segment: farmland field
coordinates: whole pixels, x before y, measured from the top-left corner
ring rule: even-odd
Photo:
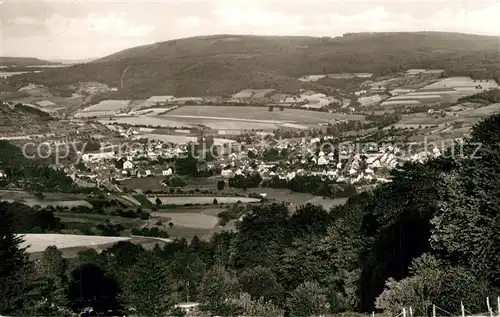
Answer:
[[[170,207],[166,209],[160,209],[156,212],[151,213],[152,217],[148,222],[152,225],[156,226],[157,221],[163,222],[163,230],[167,231],[171,238],[185,238],[189,240],[196,236],[197,236],[201,239],[210,239],[214,233],[226,230],[234,229],[234,221],[230,221],[224,226],[217,226],[218,220],[217,214],[227,209],[216,206],[178,206],[176,207]],[[172,227],[167,224],[170,222],[174,223]]]
[[[149,133],[145,133],[137,136],[137,138],[145,138],[163,141],[164,142],[179,144],[186,144],[190,142],[196,142],[198,137],[192,136],[179,135],[159,134]],[[228,139],[214,138],[213,140],[215,145],[220,145],[232,143],[236,141]]]
[[[55,245],[58,249],[85,246],[89,246],[89,247],[129,240],[129,237],[116,237],[94,236],[77,235],[59,234],[24,234],[24,241],[21,245],[21,247],[28,247],[27,252],[31,253],[44,251],[48,246]]]
[[[114,111],[81,111],[83,112],[78,112],[73,116],[76,118],[82,118],[101,117],[110,117],[116,115],[116,112]]]
[[[183,116],[189,116],[200,119],[233,120],[237,120],[250,121],[255,120],[264,123],[288,122],[292,123],[313,124],[320,122],[327,122],[334,119],[365,120],[363,115],[348,115],[311,111],[296,109],[287,109],[283,111],[275,110],[270,112],[267,107],[222,106],[185,106],[174,110],[163,116],[173,118]]]
[[[274,199],[280,201],[288,202],[299,205],[303,204],[307,201],[315,197],[314,195],[307,193],[300,193],[294,192],[288,189],[272,188],[248,188],[246,192],[251,192],[260,194],[261,193],[265,193],[267,199]]]
[[[134,126],[147,126],[170,127],[185,127],[190,128],[194,126],[186,122],[174,120],[170,120],[167,118],[156,116],[158,117],[142,116],[138,117],[128,116],[116,116],[109,119],[113,120],[105,120],[99,121],[104,124],[115,123],[122,124],[126,124]]]
[[[42,201],[35,199],[28,198],[24,199],[20,199],[18,200],[10,199],[0,199],[0,201],[5,201],[10,203],[15,202],[21,203],[29,206],[32,207],[37,205],[43,208],[48,206],[59,207],[66,207],[70,208],[74,207],[83,206],[87,207],[92,208],[92,205],[88,202],[83,200],[69,201]]]
[[[89,111],[91,112],[98,111],[96,112],[105,111],[117,111],[126,108],[130,104],[130,100],[106,100],[99,102],[99,103],[86,108],[80,111],[85,112]]]
[[[45,198],[42,200],[36,198],[32,195],[24,191],[10,190],[0,190],[0,201],[13,202],[17,202],[25,204],[31,207],[37,205],[44,207],[48,206],[73,207],[80,206],[93,207],[90,203],[80,198],[76,195],[53,193],[44,193]]]
[[[131,117],[127,115],[121,116],[112,116],[112,122],[123,124],[168,127],[185,127],[204,126],[216,130],[251,130],[255,129],[268,130],[273,130],[287,124],[296,124],[295,128],[302,129],[308,126],[315,126],[321,122],[329,122],[333,120],[354,120],[359,121],[364,119],[364,115],[350,115],[311,111],[299,109],[287,109],[283,111],[276,109],[272,112],[269,112],[267,107],[223,106],[183,106],[161,115],[151,116],[147,115]],[[102,123],[109,124],[110,121],[104,121]],[[95,112],[92,112],[93,115],[99,115]]]
[[[191,228],[209,229],[213,228],[217,225],[218,221],[217,217],[212,215],[197,213],[174,213],[170,212],[166,213],[156,212],[151,214],[155,217],[168,217],[174,224],[174,226],[179,226]]]
[[[487,106],[482,107],[472,110],[459,112],[459,116],[466,117],[486,117],[494,114],[500,112],[500,103],[494,103],[496,104],[491,104]]]
[[[139,189],[144,191],[147,190],[164,190],[165,188],[163,181],[167,178],[163,177],[147,177],[145,178],[131,178],[123,180],[119,182],[120,187],[126,187],[132,189]]]
[[[174,205],[197,204],[212,204],[215,197],[219,203],[235,203],[239,201],[243,203],[253,203],[261,201],[255,198],[241,197],[226,197],[204,196],[173,196],[171,197],[167,196],[161,197],[161,196],[157,197],[162,201],[162,204],[169,205]],[[156,199],[155,197],[147,197],[154,205]]]
[[[347,198],[325,199],[322,197],[313,195],[308,193],[304,193],[294,192],[288,189],[272,188],[251,188],[247,189],[248,192],[263,193],[267,194],[266,199],[273,199],[279,201],[288,202],[297,206],[303,205],[309,203],[316,205],[318,204],[322,206],[326,211],[330,210],[333,206],[344,204],[347,200]]]
[[[129,115],[140,116],[154,116],[163,114],[175,108],[173,107],[169,107],[171,108],[150,108],[141,110],[137,110],[130,112],[129,111]]]
[[[348,199],[346,198],[326,199],[322,197],[315,197],[305,202],[315,205],[321,205],[324,209],[328,211],[332,208],[336,206],[345,204],[346,203]]]

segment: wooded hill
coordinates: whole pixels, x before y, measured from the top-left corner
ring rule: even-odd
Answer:
[[[14,106],[10,106],[0,101],[0,133],[15,133],[24,131],[27,133],[45,133],[49,132],[48,124],[53,118],[47,113],[36,108],[25,105],[19,103]]]
[[[415,33],[370,33],[348,34],[341,37],[316,37],[220,35],[186,38],[127,49],[87,64],[81,64],[62,69],[49,69],[41,73],[13,76],[9,80],[18,86],[28,81],[51,86],[74,84],[79,81],[97,81],[116,87],[124,87],[113,97],[128,98],[142,98],[160,94],[172,94],[178,96],[195,96],[232,94],[244,88],[276,88],[284,92],[294,92],[305,84],[296,79],[302,75],[347,72],[372,72],[378,74],[386,74],[411,68],[444,68],[449,75],[471,75],[475,77],[500,77],[498,55],[498,37],[435,32],[419,32]]]
[[[61,63],[44,60],[36,58],[26,57],[4,57],[0,56],[0,66],[11,66],[22,67],[29,66],[50,65],[56,65],[61,64]]]

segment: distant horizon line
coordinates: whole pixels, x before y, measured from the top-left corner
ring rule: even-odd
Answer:
[[[88,62],[103,58],[110,55],[126,50],[139,47],[186,39],[194,39],[199,38],[199,39],[223,36],[234,36],[257,37],[284,37],[307,38],[329,38],[334,39],[352,35],[375,34],[406,34],[411,33],[415,34],[420,33],[437,33],[488,37],[495,37],[499,38],[499,44],[500,42],[500,35],[492,35],[447,31],[442,31],[422,30],[420,31],[384,31],[372,32],[368,31],[362,32],[346,32],[341,35],[333,36],[322,36],[300,35],[273,35],[255,34],[219,33],[207,35],[196,35],[157,41],[149,44],[142,44],[125,48],[103,56],[95,57],[70,58],[66,57],[45,57],[23,56],[0,56],[0,58],[35,58],[43,61],[60,63],[65,64]]]

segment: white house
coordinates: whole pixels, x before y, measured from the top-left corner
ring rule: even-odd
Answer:
[[[123,169],[133,169],[133,163],[131,161],[127,161],[123,163]]]
[[[318,160],[317,159],[317,164],[321,166],[323,165],[327,165],[328,161],[324,156],[320,156]]]
[[[111,159],[114,157],[114,153],[112,152],[101,152],[99,153],[87,153],[82,155],[82,160],[85,162],[94,161],[92,162],[100,161],[106,159]]]
[[[162,176],[171,176],[173,173],[172,168],[170,167],[167,169],[162,171]]]
[[[183,312],[187,314],[193,312],[197,310],[199,306],[199,303],[193,303],[185,302],[187,303],[182,303],[175,305],[176,308],[180,308]]]
[[[0,170],[0,178],[2,178],[6,177],[6,175],[4,171],[2,170]]]
[[[229,178],[233,176],[233,172],[229,169],[227,170],[222,170],[221,172],[221,176],[227,178]]]

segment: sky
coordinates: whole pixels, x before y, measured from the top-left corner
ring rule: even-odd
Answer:
[[[133,0],[109,1],[69,0],[64,1],[56,0],[48,1],[0,0],[0,56],[36,57],[49,60],[70,59],[82,59],[102,57],[127,48],[186,37],[216,34],[293,35],[322,36],[336,37],[348,32],[445,31],[500,36],[500,1],[467,1],[427,0],[416,2],[400,0],[387,1],[355,0],[210,0],[201,1],[179,0],[143,1]]]

